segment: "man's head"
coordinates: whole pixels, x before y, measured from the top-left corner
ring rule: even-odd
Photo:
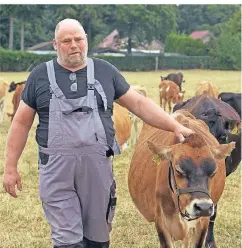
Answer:
[[[84,30],[81,24],[77,20],[71,19],[64,19],[57,24],[55,31],[55,38],[53,42],[54,49],[57,51],[58,61],[61,65],[72,68],[73,67],[77,67],[81,65],[86,65],[88,47],[87,38]]]

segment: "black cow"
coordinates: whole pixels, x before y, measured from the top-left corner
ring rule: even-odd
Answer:
[[[15,91],[15,90],[17,86],[17,85],[21,85],[26,83],[26,81],[24,81],[16,83],[14,81],[10,83],[8,92],[11,92]]]
[[[218,98],[225,102],[234,108],[240,116],[241,118],[241,93],[233,93],[227,92],[223,92],[218,95]]]
[[[227,143],[228,133],[229,129],[233,129],[236,124],[240,122],[240,117],[237,113],[231,106],[226,103],[219,100],[204,93],[202,95],[191,98],[184,102],[178,103],[174,106],[173,111],[174,112],[179,109],[186,109],[198,119],[203,120],[208,126],[211,132],[216,138],[220,144]]]
[[[185,82],[185,80],[183,80],[183,74],[180,72],[177,73],[173,73],[168,75],[169,76],[164,77],[160,76],[161,80],[168,80],[172,81],[178,85],[181,93],[182,89],[181,86],[182,82]]]
[[[240,117],[237,113],[231,106],[224,102],[220,100],[207,95],[208,94],[204,94],[192,98],[182,103],[178,103],[174,106],[173,111],[174,112],[179,109],[185,109],[194,115],[197,119],[201,119],[207,124],[209,128],[211,133],[215,136],[219,143],[227,143],[232,141],[236,141],[236,148],[232,152],[230,156],[226,158],[226,176],[232,173],[238,166],[241,160],[241,132],[236,135],[232,134],[229,132],[231,126],[232,125],[240,123]],[[217,206],[216,206],[214,214],[210,219],[208,231],[205,244],[205,247],[210,248],[216,248],[213,231],[214,229],[214,224],[216,217],[216,212]]]

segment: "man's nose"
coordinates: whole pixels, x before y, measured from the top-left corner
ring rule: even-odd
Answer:
[[[71,45],[72,49],[74,47],[77,47],[76,41],[74,40],[72,40]]]

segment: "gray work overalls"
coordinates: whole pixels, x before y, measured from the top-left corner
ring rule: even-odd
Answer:
[[[115,195],[115,183],[113,177],[112,166],[112,162],[110,158],[106,156],[106,151],[109,149],[104,128],[98,112],[97,102],[94,93],[94,87],[102,98],[105,110],[107,110],[107,101],[106,96],[100,83],[94,79],[94,67],[93,60],[88,58],[87,71],[87,86],[88,84],[87,96],[81,97],[77,99],[66,99],[56,82],[53,61],[46,62],[52,97],[50,101],[49,113],[48,148],[39,147],[39,152],[50,155],[47,164],[43,164],[39,158],[39,164],[40,182],[39,187],[40,197],[46,217],[51,227],[51,234],[53,242],[55,246],[74,244],[80,242],[84,237],[90,240],[100,242],[105,242],[109,240],[109,234],[111,222],[113,218],[116,200]]]

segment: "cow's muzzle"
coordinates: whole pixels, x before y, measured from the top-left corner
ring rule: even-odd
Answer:
[[[177,184],[175,179],[174,172],[171,161],[170,160],[169,173],[168,177],[170,189],[177,195],[178,205],[179,210],[182,217],[187,220],[190,221],[194,220],[202,216],[211,216],[213,213],[214,209],[214,205],[212,201],[209,193],[207,189],[196,187],[189,187],[182,189],[179,188]],[[209,197],[209,201],[199,201],[193,204],[193,210],[191,215],[191,211],[190,211],[185,210],[184,214],[181,210],[180,205],[180,195],[185,194],[191,194],[196,192],[199,192],[204,194]],[[172,185],[172,181],[173,181],[174,189],[173,189]]]

